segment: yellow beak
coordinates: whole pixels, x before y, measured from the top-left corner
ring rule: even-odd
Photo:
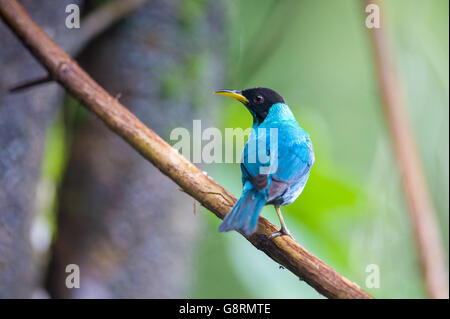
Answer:
[[[245,104],[248,104],[249,102],[246,97],[241,94],[241,91],[235,90],[220,90],[213,93],[226,96],[231,97]]]

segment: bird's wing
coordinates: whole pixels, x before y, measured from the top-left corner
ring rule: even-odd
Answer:
[[[275,197],[285,191],[289,186],[298,182],[308,173],[310,168],[314,163],[314,155],[311,142],[308,135],[297,126],[285,125],[278,128],[278,143],[270,143],[270,139],[268,135],[260,134],[249,137],[249,141],[256,144],[257,152],[256,160],[247,154],[255,150],[247,145],[244,150],[243,159],[241,165],[242,177],[243,183],[249,179],[256,188],[260,190],[267,187],[269,179],[271,179],[271,183],[269,191],[269,198]],[[269,162],[265,156],[270,156],[271,160]],[[264,145],[262,139],[266,140]]]
[[[311,142],[307,135],[303,135],[297,139],[291,141],[284,147],[282,141],[280,141],[280,146],[278,149],[278,167],[272,177],[282,180],[291,184],[295,183],[301,179],[306,173],[308,173],[315,160]]]
[[[278,166],[275,173],[271,175],[271,182],[268,191],[268,201],[272,201],[283,196],[290,187],[297,184],[305,182],[311,167],[314,163],[314,155],[309,137],[305,136],[297,140],[293,140],[286,146],[281,146],[279,149],[278,160]]]
[[[242,156],[241,168],[242,174],[242,180],[243,184],[247,181],[261,174],[264,168],[270,168],[270,149],[271,147],[270,142],[270,138],[269,134],[266,134],[266,130],[257,130],[253,129],[249,136],[248,140],[245,146]]]

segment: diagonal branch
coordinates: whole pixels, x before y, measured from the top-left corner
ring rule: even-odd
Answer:
[[[22,7],[14,0],[0,0],[0,16],[11,29],[22,41],[35,57],[45,66],[49,73],[88,109],[94,113],[113,131],[120,136],[161,171],[175,182],[186,192],[221,219],[229,212],[231,203],[235,203],[236,198],[215,182],[189,161],[181,155],[155,133],[141,122],[137,118],[86,74],[67,54],[60,49],[28,15]],[[289,237],[285,236],[269,240],[268,236],[277,230],[275,226],[260,216],[257,233],[247,238],[255,247],[261,250],[278,263],[288,269],[301,279],[305,281],[323,295],[330,298],[373,298],[353,283],[336,272]]]
[[[395,64],[387,33],[386,22],[382,19],[380,28],[374,28],[370,31],[374,52],[382,105],[390,132],[391,138],[397,161],[408,206],[421,267],[428,295],[432,298],[448,298],[449,291],[444,249],[441,242],[438,223],[430,197],[423,169],[410,125],[406,108],[407,104],[402,85],[395,68]],[[366,5],[373,3],[381,5],[377,0],[365,0]]]

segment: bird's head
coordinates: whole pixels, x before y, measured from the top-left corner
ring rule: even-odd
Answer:
[[[263,122],[268,114],[270,109],[274,104],[281,103],[285,103],[284,99],[275,91],[268,88],[259,87],[255,88],[247,89],[241,91],[239,90],[220,90],[213,93],[231,97],[236,99],[241,102],[246,106],[253,116],[255,120],[259,123]]]

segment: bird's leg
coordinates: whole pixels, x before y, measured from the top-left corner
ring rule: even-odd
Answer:
[[[279,236],[286,235],[287,235],[294,239],[290,232],[289,231],[286,226],[283,218],[281,212],[279,205],[274,205],[276,211],[280,221],[281,225],[281,227],[279,231],[274,233],[269,236],[269,239],[272,239]]]

